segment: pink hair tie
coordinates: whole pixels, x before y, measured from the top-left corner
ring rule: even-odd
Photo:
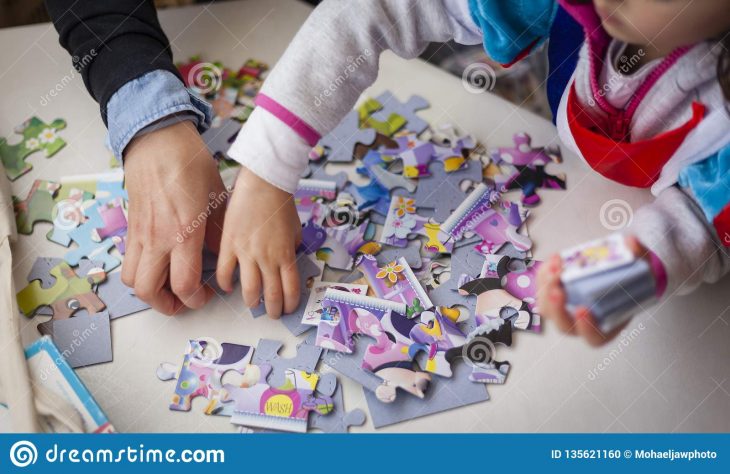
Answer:
[[[315,146],[322,136],[319,133],[302,119],[290,111],[273,99],[265,94],[260,93],[254,98],[254,103],[258,106],[266,110],[276,117],[288,126],[307,142],[311,147]]]

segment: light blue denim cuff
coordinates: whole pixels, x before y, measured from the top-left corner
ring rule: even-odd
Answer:
[[[107,105],[108,130],[107,145],[117,159],[121,161],[124,149],[140,130],[169,115],[184,112],[194,113],[196,126],[201,133],[209,128],[213,115],[212,107],[205,101],[191,94],[185,87],[181,80],[169,71],[156,70],[147,73],[127,83],[114,93]]]

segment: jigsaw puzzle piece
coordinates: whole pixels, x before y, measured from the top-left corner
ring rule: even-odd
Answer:
[[[518,133],[513,136],[514,147],[502,147],[495,150],[491,156],[497,167],[502,168],[502,172],[508,174],[494,177],[495,182],[507,190],[520,189],[522,193],[522,203],[527,206],[533,206],[539,204],[540,198],[536,190],[540,188],[551,189],[566,189],[566,178],[564,174],[552,175],[546,172],[545,168],[550,162],[562,163],[562,156],[559,148],[535,147],[531,146],[531,137],[525,133]]]
[[[310,414],[309,423],[310,427],[316,429],[320,430],[325,433],[348,433],[350,426],[359,426],[364,424],[366,417],[362,409],[357,409],[347,412],[344,407],[344,398],[342,392],[341,386],[337,381],[333,374],[326,374],[321,377],[317,387],[317,391],[332,398],[333,409],[325,416],[316,412]]]
[[[121,280],[121,272],[116,272],[107,276],[106,281],[98,285],[97,290],[97,294],[104,303],[111,319],[115,319],[121,317],[145,310],[151,307],[136,297],[132,288],[127,287]]]
[[[271,372],[267,379],[269,384],[273,386],[280,386],[286,383],[286,374],[291,370],[296,370],[314,374],[317,365],[321,357],[322,349],[316,346],[301,344],[297,346],[297,355],[293,358],[282,358],[278,353],[283,346],[283,342],[267,339],[260,339],[253,356],[252,363],[258,365],[265,365],[271,367]]]
[[[380,266],[374,257],[369,255],[362,255],[357,262],[358,269],[362,272],[370,287],[378,298],[406,304],[406,317],[411,318],[418,316],[422,311],[430,309],[434,306],[423,288],[405,259],[402,257]]]
[[[259,378],[255,384],[250,383],[253,375],[240,387],[225,385],[227,399],[231,401],[232,408],[231,423],[254,428],[304,433],[307,429],[309,414],[313,412],[322,416],[330,414],[334,408],[332,398],[315,391],[321,377],[319,374],[291,369],[287,370],[282,384],[272,384],[266,380],[270,367],[264,365],[260,366],[254,365],[249,366],[246,371],[258,372]],[[332,373],[327,377],[335,377]]]
[[[192,400],[198,396],[202,396],[209,400],[208,409],[215,404],[223,387],[221,380],[224,373],[230,370],[243,374],[253,355],[253,349],[249,346],[226,343],[218,345],[209,343],[214,342],[202,339],[191,339],[188,343],[188,347],[178,374],[175,390],[169,409],[177,411],[190,411]],[[205,355],[205,350],[209,345],[216,350],[218,357],[213,359]],[[168,375],[170,373],[158,370],[158,375]]]
[[[359,143],[368,145],[374,143],[376,136],[376,131],[371,129],[359,129],[359,116],[357,111],[353,110],[347,114],[337,126],[320,140],[319,145],[324,147],[326,151],[327,160],[332,163],[341,162],[348,163],[353,160],[355,146]]]
[[[357,108],[360,128],[368,128],[376,130],[378,133],[388,137],[392,136],[406,125],[408,119],[396,113],[390,113],[384,121],[372,116],[372,114],[382,109],[383,105],[375,99],[368,98],[361,106]]]
[[[100,242],[94,241],[94,235],[97,229],[104,227],[104,222],[99,213],[99,204],[98,201],[86,209],[85,215],[89,219],[81,225],[70,231],[68,235],[79,246],[65,254],[64,258],[70,265],[77,265],[82,258],[87,258],[95,262],[102,264],[105,271],[109,272],[121,264],[121,261],[108,253],[115,244],[113,238],[106,238]]]
[[[328,174],[326,170],[326,162],[315,163],[310,161],[308,174],[306,176],[310,179],[314,180],[335,182],[337,190],[343,189],[349,180],[349,177],[347,173],[343,171],[338,172],[334,174]]]
[[[49,335],[58,349],[72,368],[81,367],[113,361],[109,314],[104,311],[99,313],[87,315],[79,315],[66,319],[53,319],[38,325],[39,332],[43,335]]]
[[[393,119],[393,115],[399,116],[405,119],[407,129],[419,135],[428,128],[428,123],[417,115],[416,112],[430,107],[430,103],[424,98],[417,95],[413,95],[405,102],[400,102],[390,91],[386,91],[377,96],[375,100],[382,106],[379,110],[370,115],[369,119],[380,122],[387,122]]]
[[[66,262],[61,262],[50,269],[48,281],[52,281],[52,285],[44,288],[39,280],[33,280],[17,294],[18,306],[23,314],[29,317],[33,316],[41,306],[50,306],[53,312],[53,319],[66,319],[70,317],[81,308],[87,309],[90,314],[97,313],[105,308],[104,304],[93,291],[94,286],[106,278],[106,273],[100,270],[94,271],[83,277],[79,277]]]
[[[13,200],[17,231],[21,234],[30,235],[36,222],[53,222],[53,216],[52,215],[55,204],[54,198],[61,185],[50,181],[39,180],[35,180],[26,198],[23,201],[13,195]]]
[[[442,225],[442,230],[458,241],[467,233],[473,233],[482,237],[482,243],[476,247],[481,252],[485,254],[496,253],[505,243],[510,242],[520,251],[526,251],[531,248],[532,242],[528,236],[518,233],[528,216],[528,212],[515,203],[502,199],[500,192],[482,182],[472,192],[458,207]]]
[[[418,187],[414,196],[418,208],[425,208],[434,209],[433,217],[435,221],[443,223],[464,200],[467,196],[466,192],[462,190],[462,184],[467,181],[473,183],[481,183],[482,172],[476,161],[468,161],[466,167],[448,174],[439,163],[432,163],[429,168],[431,175],[419,179]]]
[[[51,124],[47,124],[37,117],[33,116],[14,129],[15,133],[22,135],[22,140],[14,145],[9,145],[7,139],[0,137],[0,158],[5,168],[8,178],[13,181],[33,168],[26,160],[29,155],[37,151],[42,151],[47,158],[52,156],[65,146],[65,142],[59,135],[57,131],[66,128],[66,122],[62,119],[56,119]]]
[[[463,281],[459,289],[463,294],[469,294],[477,296],[475,312],[477,318],[509,321],[512,326],[518,329],[540,331],[539,317],[534,314],[535,294],[537,290],[536,273],[539,264],[527,264],[519,271],[510,271],[510,258],[506,256],[494,255],[487,255],[479,278]]]
[[[408,330],[415,324],[405,317],[405,304],[351,293],[333,289],[328,289],[322,302],[323,311],[314,345],[338,352],[353,353],[357,333],[374,338],[375,342],[367,347],[362,362],[361,368],[376,375],[381,381],[374,390],[381,401],[389,403],[396,399],[398,388],[422,399],[431,379],[429,374],[413,369],[413,359],[417,353],[426,350],[425,346],[413,343],[408,337]]]

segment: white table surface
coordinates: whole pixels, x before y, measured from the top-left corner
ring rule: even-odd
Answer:
[[[634,333],[595,350],[582,341],[564,335],[548,322],[543,334],[518,333],[513,347],[502,353],[513,365],[505,386],[489,386],[490,401],[395,425],[380,431],[575,432],[730,431],[730,297],[730,278],[686,296],[672,298],[636,317],[627,330]],[[207,336],[226,341],[255,345],[260,337],[280,339],[287,344],[282,355],[292,356],[296,340],[279,322],[265,318],[253,319],[238,294],[213,300],[205,309],[170,318],[151,310],[112,322],[114,362],[77,370],[119,431],[231,432],[228,419],[203,415],[203,401],[197,400],[190,413],[170,412],[167,407],[175,385],[158,381],[154,372],[160,361],[180,362],[188,337]],[[69,127],[62,132],[68,146],[50,160],[36,154],[29,158],[35,169],[12,184],[15,194],[24,196],[35,178],[57,179],[62,176],[107,170],[110,156],[104,146],[105,132],[96,103],[89,98],[65,51],[58,46],[56,32],[50,24],[0,30],[0,112],[0,136],[11,137],[12,128],[33,114],[49,121],[59,116],[66,119]],[[170,38],[176,61],[199,53],[209,60],[220,60],[233,67],[252,57],[274,64],[310,11],[310,6],[290,0],[236,2],[160,11],[161,23]],[[373,94],[389,89],[402,99],[417,93],[431,100],[431,108],[419,114],[431,123],[454,123],[491,147],[510,145],[513,133],[527,130],[537,145],[557,141],[556,129],[547,121],[490,94],[468,94],[459,79],[421,61],[405,61],[388,54],[383,55],[380,78],[369,93]],[[591,171],[572,154],[565,153],[565,163],[559,167],[568,174],[568,192],[542,191],[543,203],[533,212],[528,224],[536,258],[543,258],[560,249],[608,233],[601,223],[600,209],[608,200],[622,199],[633,209],[652,198],[647,192],[614,185]],[[36,256],[62,256],[65,249],[44,239],[50,225],[40,223],[32,236],[22,236],[14,248],[16,286],[20,289]],[[348,409],[367,408],[360,387],[341,376]],[[38,317],[24,325],[23,337],[26,344],[37,338]],[[42,99],[49,91],[64,83],[55,97]],[[354,431],[372,431],[370,422]]]

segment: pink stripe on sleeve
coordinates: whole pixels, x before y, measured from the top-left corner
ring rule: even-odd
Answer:
[[[299,117],[270,97],[264,94],[260,93],[254,98],[254,103],[258,106],[268,111],[287,125],[307,142],[311,147],[315,146],[322,136],[312,127]]]
[[[652,272],[656,280],[656,295],[659,299],[663,295],[666,289],[667,285],[667,276],[664,264],[654,252],[649,251],[649,261]]]

